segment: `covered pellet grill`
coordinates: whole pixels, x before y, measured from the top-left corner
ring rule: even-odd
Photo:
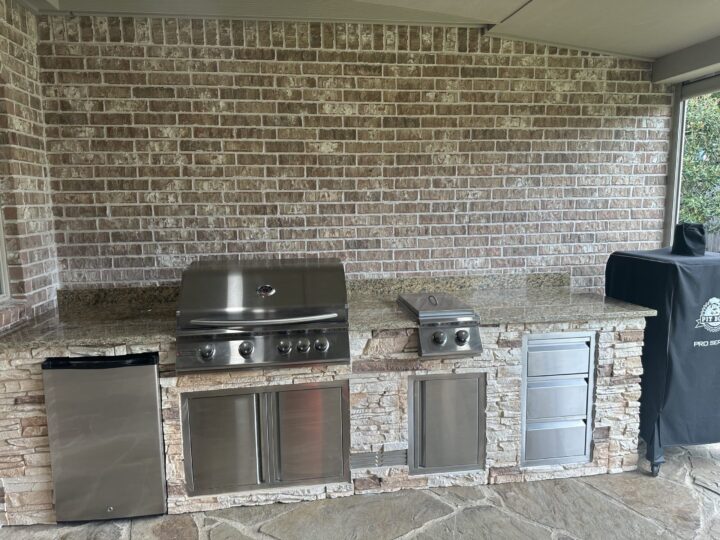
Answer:
[[[649,251],[617,252],[610,256],[606,269],[606,292],[608,296],[657,310],[657,317],[648,318],[644,338],[640,433],[647,445],[647,457],[651,464],[653,475],[657,475],[664,460],[663,449],[671,446],[715,443],[720,442],[720,304],[720,254],[710,253],[696,257],[672,254],[668,248]]]

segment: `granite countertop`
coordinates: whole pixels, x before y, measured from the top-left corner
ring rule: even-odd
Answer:
[[[88,304],[83,307],[52,312],[33,320],[19,328],[0,337],[0,349],[64,346],[96,346],[172,342],[175,338],[175,304],[166,298],[160,303],[138,305],[129,303],[106,303],[109,299],[103,296],[103,301]],[[480,317],[482,326],[508,323],[565,322],[655,316],[655,311],[605,297],[599,294],[578,291],[568,287],[485,288],[453,291],[456,295],[474,308]],[[395,305],[396,291],[370,287],[364,290],[353,290],[349,302],[350,331],[368,332],[376,330],[412,328],[417,326],[413,318]]]
[[[485,326],[512,323],[566,322],[621,318],[649,317],[657,314],[655,310],[630,304],[594,293],[578,291],[568,287],[549,287],[545,288],[489,289],[458,291],[456,296],[475,309],[480,318],[481,324]],[[358,331],[367,331],[383,329],[398,329],[418,326],[413,318],[397,306],[394,296],[385,298],[367,295],[355,297],[350,304],[350,329]]]
[[[26,349],[61,346],[72,347],[104,347],[114,345],[138,345],[150,343],[175,342],[175,307],[171,303],[155,307],[138,310],[136,306],[124,305],[101,308],[97,306],[89,307],[83,311],[60,312],[55,310],[36,318],[8,333],[0,336],[0,350],[11,348],[16,349]]]

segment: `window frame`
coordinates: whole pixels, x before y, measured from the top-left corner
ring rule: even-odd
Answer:
[[[668,178],[666,190],[666,198],[663,242],[666,247],[672,245],[674,231],[679,215],[679,207],[682,176],[682,162],[685,138],[684,140],[686,113],[686,106],[685,101],[682,97],[682,84],[674,85],[673,106],[671,120],[671,136],[668,163]]]
[[[0,208],[0,304],[7,302],[11,299],[9,276],[9,269],[5,238],[5,232],[2,208]]]
[[[720,72],[707,77],[674,85],[673,106],[671,117],[671,134],[668,164],[668,174],[665,209],[663,245],[668,246],[672,245],[674,230],[679,218],[679,209],[681,193],[683,156],[685,140],[684,136],[686,124],[686,101],[693,97],[713,92],[720,91]]]

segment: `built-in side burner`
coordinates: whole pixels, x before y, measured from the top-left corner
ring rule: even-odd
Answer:
[[[458,356],[473,356],[482,352],[482,347],[479,329],[479,318],[472,308],[453,296],[445,293],[415,293],[399,295],[397,300],[398,304],[415,317],[419,325],[419,354],[423,357]]]

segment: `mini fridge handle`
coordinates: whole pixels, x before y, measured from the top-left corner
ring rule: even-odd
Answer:
[[[42,364],[42,370],[57,369],[103,369],[138,366],[155,365],[159,364],[159,356],[157,352],[149,352],[147,353],[140,353],[121,356],[95,356],[71,358],[63,357],[55,357],[47,358]]]

